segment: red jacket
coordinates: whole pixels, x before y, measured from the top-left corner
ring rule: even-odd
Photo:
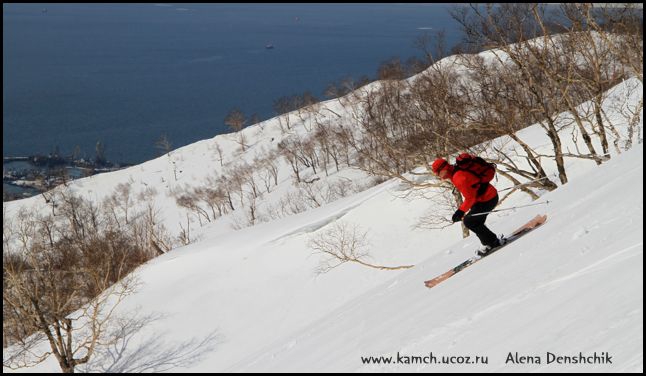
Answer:
[[[493,185],[489,184],[487,189],[483,195],[477,197],[477,192],[479,185],[480,179],[471,173],[470,172],[458,170],[457,172],[452,172],[451,181],[461,193],[464,199],[463,203],[459,209],[466,213],[470,210],[473,205],[477,202],[485,202],[491,200],[497,195],[497,191]]]

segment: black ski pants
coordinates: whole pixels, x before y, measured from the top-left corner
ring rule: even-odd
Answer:
[[[498,194],[492,199],[485,202],[479,202],[473,205],[468,214],[464,216],[463,221],[464,224],[468,229],[476,234],[482,244],[492,246],[496,244],[497,240],[497,235],[487,228],[485,225],[486,218],[488,214],[473,216],[475,214],[492,211],[496,206],[499,199]]]

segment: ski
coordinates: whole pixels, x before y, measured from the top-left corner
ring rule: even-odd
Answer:
[[[444,281],[454,275],[484,258],[498,251],[517,239],[543,224],[547,219],[547,215],[538,215],[517,229],[508,236],[504,244],[492,250],[484,256],[474,256],[461,263],[448,271],[430,280],[424,282],[426,287],[431,288]]]

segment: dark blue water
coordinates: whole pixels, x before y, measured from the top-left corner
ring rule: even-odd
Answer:
[[[107,159],[118,162],[140,162],[156,156],[155,140],[165,133],[175,148],[228,131],[223,123],[225,115],[236,106],[247,114],[257,113],[260,119],[274,117],[272,102],[279,97],[309,91],[322,100],[325,86],[344,77],[375,76],[380,63],[392,57],[422,56],[412,43],[419,36],[430,31],[446,30],[449,46],[459,41],[457,26],[447,13],[448,5],[333,4],[309,5],[110,4],[96,5],[72,4],[3,4],[3,155],[47,154],[57,146],[63,154],[71,154],[77,144],[88,157],[93,157],[97,140],[105,143]],[[274,49],[265,49],[266,44],[273,44]]]

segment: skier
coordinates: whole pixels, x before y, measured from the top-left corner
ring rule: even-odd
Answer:
[[[474,216],[474,214],[489,212],[495,208],[499,200],[496,188],[489,183],[495,173],[495,168],[482,159],[469,154],[464,153],[456,158],[456,165],[451,165],[444,159],[440,158],[435,160],[432,165],[433,172],[443,180],[450,180],[463,196],[464,200],[462,204],[453,215],[452,219],[454,223],[462,220],[465,226],[476,234],[483,246],[476,252],[480,255],[485,255],[494,249],[502,245],[501,240],[489,229],[485,225],[487,214]]]

